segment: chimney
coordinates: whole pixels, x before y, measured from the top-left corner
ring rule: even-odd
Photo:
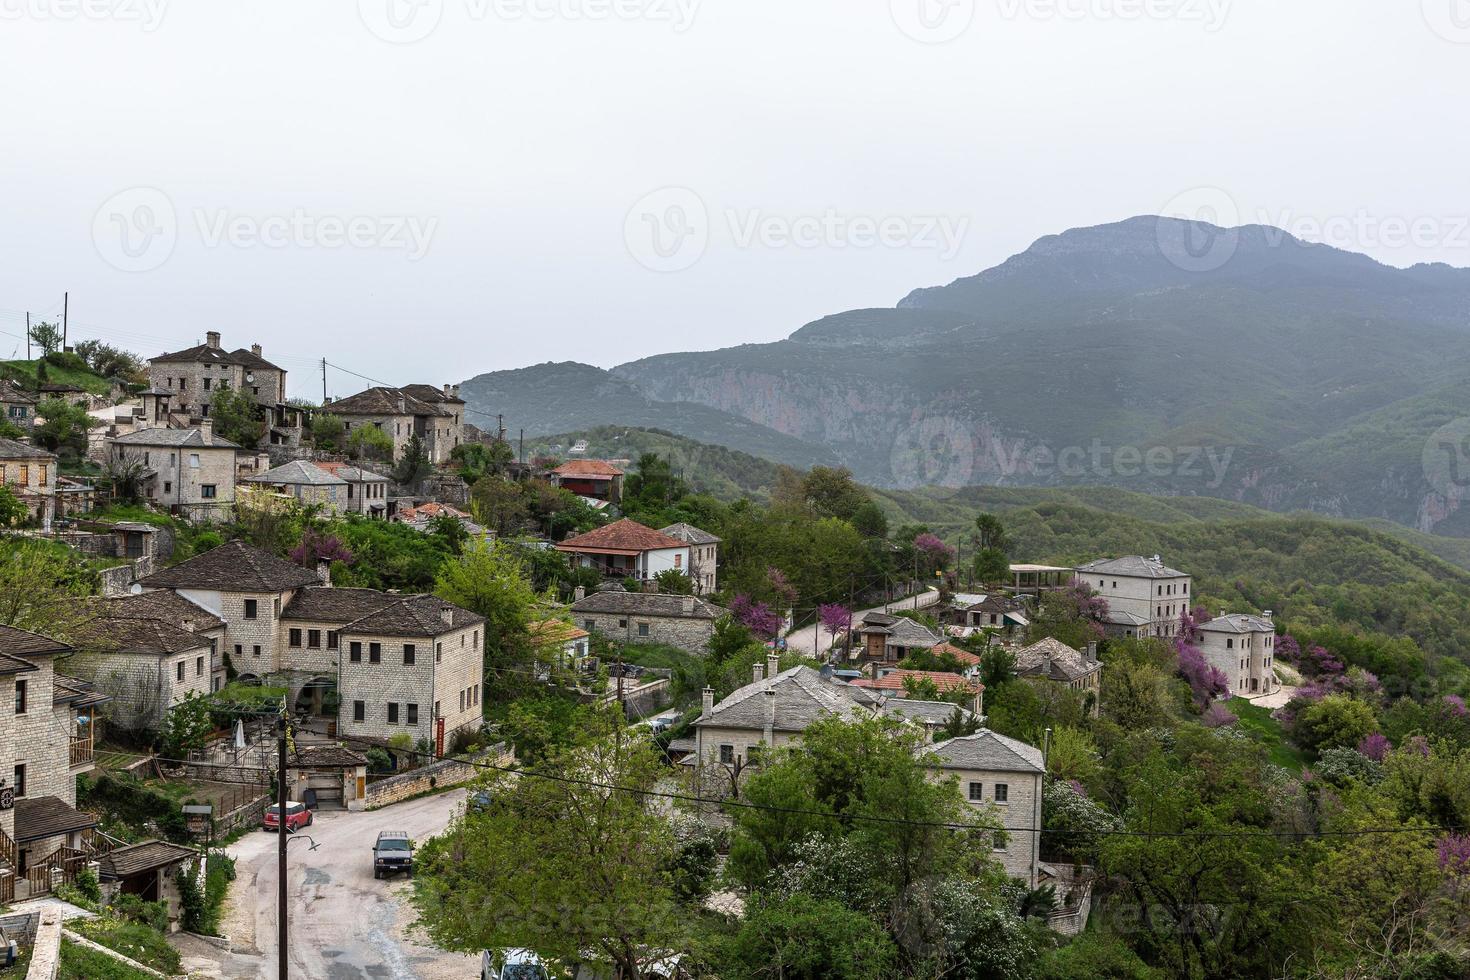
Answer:
[[[440,613],[443,623],[447,626],[453,625],[454,617],[454,607],[447,605],[441,607]]]
[[[397,392],[397,409],[400,414],[406,413],[406,403],[405,398],[402,392]]]
[[[971,712],[979,719],[983,719],[983,686],[976,682],[975,689],[972,697],[971,706]]]
[[[1264,610],[1262,614],[1262,618],[1268,622],[1271,622],[1273,619],[1273,610]]]
[[[573,601],[576,602],[582,601],[586,596],[586,587],[581,585],[574,587],[573,597]]]
[[[776,693],[774,687],[765,689],[765,722],[763,735],[765,744],[769,747],[772,743],[776,712]]]
[[[208,331],[206,334],[206,344],[209,348],[218,349],[221,347],[221,334],[217,331]]]
[[[1158,553],[1152,556],[1152,562],[1155,564],[1161,564],[1161,557]]]
[[[182,628],[187,632],[191,633],[195,632],[195,621],[192,619],[184,619],[181,623]]]
[[[213,437],[212,419],[205,417],[200,420],[197,427],[206,444],[212,443]]]
[[[766,670],[769,677],[775,677],[780,671],[780,659],[779,654],[773,653],[768,653],[766,658],[767,662]]]
[[[1223,619],[1228,615],[1227,611],[1221,608],[1218,618]]]
[[[451,384],[445,383],[442,387],[443,396],[447,398],[451,396]]]
[[[331,559],[319,558],[316,564],[316,574],[322,586],[327,587],[331,587],[331,579],[330,575]]]
[[[455,384],[451,386],[452,393],[452,397],[458,399],[460,396],[460,390],[461,386],[459,384]]]
[[[764,669],[762,664],[758,662],[753,665],[753,683],[760,683],[764,678]]]
[[[681,599],[681,606],[684,615],[693,615],[695,608],[695,601],[693,596],[683,596]]]
[[[706,718],[711,715],[714,704],[714,691],[712,687],[706,686],[702,692],[702,706],[701,717]]]
[[[1089,641],[1086,646],[1085,653],[1086,663],[1093,664],[1097,662],[1097,641]]]

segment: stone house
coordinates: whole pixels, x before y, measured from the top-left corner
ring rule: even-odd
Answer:
[[[0,483],[7,487],[28,509],[32,517],[45,529],[49,529],[56,515],[56,502],[57,456],[43,449],[20,441],[0,438]]]
[[[1034,887],[1038,883],[1042,794],[1045,768],[1041,749],[983,728],[975,734],[939,742],[932,747],[932,763],[944,776],[957,778],[962,795],[974,806],[996,817],[1008,832],[997,835],[993,855],[1011,875]]]
[[[1139,636],[1172,637],[1177,633],[1180,616],[1189,609],[1192,579],[1190,575],[1164,565],[1159,555],[1150,558],[1135,556],[1097,560],[1075,567],[1076,578],[1108,602],[1112,622],[1108,624],[1112,631]]]
[[[209,418],[212,398],[222,390],[231,389],[248,394],[262,410],[267,424],[267,440],[271,445],[298,446],[302,443],[303,410],[288,404],[286,394],[287,371],[262,358],[262,347],[257,343],[248,350],[225,351],[218,331],[207,331],[205,343],[182,351],[162,354],[149,360],[150,389],[169,394],[169,410],[192,418]]]
[[[550,478],[553,485],[593,501],[607,502],[616,505],[621,501],[624,471],[612,463],[601,460],[575,459],[561,464],[550,472]]]
[[[1002,631],[1025,626],[1029,624],[1024,608],[1017,598],[1002,594],[987,594],[956,593],[941,614],[941,620],[944,624],[976,630]]]
[[[1022,648],[1015,653],[1015,671],[1018,677],[1044,679],[1050,682],[1064,685],[1089,699],[1089,712],[1096,718],[1099,710],[1102,665],[1097,656],[1096,643],[1090,643],[1085,651],[1079,651],[1049,636],[1034,644]]]
[[[895,663],[903,659],[911,652],[918,650],[930,650],[944,639],[914,619],[878,612],[868,612],[855,629],[861,639],[860,645],[854,649],[862,662]]]
[[[631,578],[644,583],[653,581],[659,573],[672,570],[688,574],[691,566],[692,548],[686,541],[625,518],[586,533],[570,537],[555,546],[576,565],[595,568],[606,578],[618,579]]]
[[[211,422],[206,420],[196,427],[180,429],[166,428],[145,428],[118,437],[110,442],[108,456],[113,463],[134,462],[143,465],[146,494],[150,502],[191,519],[212,520],[226,517],[235,500],[237,444],[214,435]]]
[[[399,460],[413,435],[419,437],[431,463],[438,465],[448,462],[453,449],[464,442],[463,420],[465,403],[459,396],[457,386],[445,385],[442,391],[429,385],[409,385],[399,388],[373,387],[348,397],[329,402],[322,410],[342,418],[348,434],[363,426],[372,426],[386,432],[393,439],[393,458]]]
[[[375,518],[382,518],[387,514],[389,477],[355,465],[339,462],[318,462],[313,465],[346,482],[346,501],[340,512]]]
[[[590,633],[568,622],[560,620],[546,620],[530,624],[529,630],[531,642],[538,662],[553,664],[562,669],[571,669],[590,654]]]
[[[170,921],[177,921],[181,914],[182,904],[175,880],[179,870],[196,871],[201,855],[193,848],[158,840],[150,840],[117,848],[99,857],[98,875],[104,899],[109,903],[122,894],[134,895],[144,901],[163,901],[168,905]]]
[[[346,480],[313,463],[300,460],[293,460],[256,476],[249,477],[243,482],[265,487],[289,496],[302,506],[318,506],[331,516],[341,515],[349,504],[348,495],[350,486]]]
[[[91,831],[98,825],[95,818],[76,809],[76,776],[93,769],[96,724],[92,712],[108,699],[81,680],[57,674],[54,661],[72,652],[70,646],[36,633],[0,626],[0,902],[8,903],[29,892],[23,880],[28,872],[42,874],[49,863],[88,857]]]
[[[717,592],[718,572],[718,550],[721,538],[689,524],[680,522],[661,529],[662,533],[690,545],[690,553],[688,573],[693,581],[697,592],[705,596]]]
[[[221,651],[225,636],[225,621],[173,592],[153,592],[93,601],[90,616],[77,627],[69,668],[112,699],[105,712],[110,725],[134,732],[160,732],[170,709],[191,694],[204,695],[222,687],[225,673]]]
[[[33,426],[37,399],[24,386],[12,379],[2,379],[0,383],[0,416],[28,433]]]
[[[365,808],[367,800],[367,758],[363,754],[340,745],[330,744],[306,744],[297,748],[290,761],[288,794],[291,799],[306,800],[308,791],[313,794],[319,807],[344,808],[350,811],[359,811]]]
[[[1221,613],[1218,617],[1198,626],[1200,633],[1199,647],[1209,663],[1225,673],[1231,696],[1253,698],[1275,693],[1281,688],[1274,674],[1275,627],[1270,610],[1259,615]]]
[[[624,642],[667,644],[695,654],[705,653],[717,619],[726,613],[724,609],[695,596],[670,595],[610,591],[594,593],[574,601],[570,608],[574,621],[588,631]]]

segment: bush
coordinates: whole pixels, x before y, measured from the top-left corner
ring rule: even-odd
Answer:
[[[384,773],[392,771],[393,763],[391,755],[381,748],[373,747],[365,752],[369,771],[373,773]]]
[[[150,789],[132,777],[103,773],[94,781],[79,782],[78,807],[101,812],[106,818],[132,828],[141,836],[155,832],[175,843],[187,843],[190,839],[183,813],[177,802]]]
[[[90,373],[91,369],[88,363],[81,357],[75,353],[64,351],[58,351],[45,355],[44,359],[46,363],[64,370]]]
[[[133,894],[120,894],[109,907],[109,912],[114,918],[141,924],[160,932],[167,932],[169,925],[169,912],[167,904],[161,901],[147,902]]]
[[[179,954],[166,939],[167,922],[165,913],[163,930],[137,921],[120,919],[110,915],[72,923],[77,931],[87,938],[147,966],[171,976],[181,973],[181,963]]]

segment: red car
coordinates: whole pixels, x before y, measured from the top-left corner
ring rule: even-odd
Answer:
[[[288,801],[286,808],[286,827],[288,832],[295,832],[305,826],[310,826],[313,821],[313,813],[302,803]],[[270,831],[278,830],[280,809],[279,805],[272,805],[266,810],[263,820],[263,829]]]

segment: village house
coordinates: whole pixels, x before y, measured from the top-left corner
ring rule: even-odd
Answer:
[[[255,476],[249,477],[243,482],[265,487],[293,498],[299,505],[320,507],[331,516],[342,514],[348,505],[348,493],[350,486],[346,480],[313,463],[300,460],[294,460]]]
[[[108,700],[84,681],[57,674],[55,661],[71,652],[69,645],[35,633],[0,625],[0,904],[49,891],[64,862],[73,868],[91,859],[91,834],[98,820],[76,809],[76,776],[92,770],[96,735],[94,708]]]
[[[0,437],[0,484],[8,488],[28,510],[32,519],[39,523],[42,528],[49,530],[56,515],[55,483],[57,476],[57,456],[31,444]]]
[[[16,380],[8,379],[0,379],[0,416],[24,431],[29,432],[34,422],[35,409],[37,398]]]
[[[1015,671],[1018,677],[1042,679],[1064,685],[1069,689],[1080,693],[1086,698],[1090,715],[1097,717],[1100,703],[1102,664],[1097,658],[1096,643],[1089,643],[1085,651],[1079,651],[1053,638],[1048,637],[1034,644],[1022,648],[1015,653]]]
[[[141,464],[144,489],[149,502],[192,520],[214,520],[226,516],[235,500],[237,445],[214,434],[211,422],[206,419],[197,426],[189,428],[143,428],[112,440],[109,446],[109,459],[114,465]]]
[[[1077,567],[1075,571],[1078,580],[1108,603],[1110,614],[1107,625],[1111,633],[1132,636],[1172,637],[1176,634],[1181,615],[1188,610],[1191,596],[1191,578],[1188,574],[1164,565],[1159,555],[1150,558],[1131,556],[1112,559],[1099,559]]]
[[[459,523],[469,538],[489,541],[493,539],[494,533],[475,522],[470,514],[453,506],[436,502],[428,502],[417,506],[399,509],[394,515],[393,519],[423,533],[431,531],[435,520],[441,517],[449,518]]]
[[[1040,830],[1042,823],[1042,793],[1045,765],[1041,749],[983,728],[977,733],[936,743],[931,749],[936,765],[943,774],[958,780],[961,793],[973,806],[997,818],[1007,832],[996,835],[993,855],[1010,875],[1026,882],[1029,887],[1036,887],[1039,875]]]
[[[426,385],[409,385],[399,388],[376,386],[347,397],[331,401],[323,407],[323,411],[342,418],[349,437],[353,430],[365,426],[377,427],[393,439],[393,459],[399,459],[413,437],[418,436],[430,462],[436,465],[448,462],[453,449],[464,442],[463,422],[465,402],[459,397],[458,386],[445,385],[442,390]]]
[[[205,343],[185,350],[158,355],[148,361],[151,391],[167,393],[170,397],[165,406],[170,412],[185,415],[179,424],[187,424],[188,419],[209,418],[212,399],[222,390],[234,390],[247,394],[262,409],[267,426],[267,440],[270,445],[299,446],[302,440],[304,412],[286,401],[286,370],[263,359],[261,345],[255,344],[248,350],[225,351],[218,331],[207,331]]]
[[[381,519],[387,515],[389,477],[358,466],[341,462],[317,462],[313,465],[346,482],[346,501],[340,512]]]
[[[72,644],[75,649],[67,668],[112,699],[104,712],[113,727],[136,733],[161,731],[170,709],[191,694],[204,695],[222,688],[226,671],[221,653],[226,631],[224,620],[174,592],[151,592],[90,602],[87,617],[75,628]]]
[[[998,631],[1027,626],[1029,622],[1021,602],[1015,597],[1003,594],[955,593],[940,615],[941,620],[944,625],[964,628],[967,632],[980,629]]]
[[[551,471],[550,478],[553,485],[566,490],[596,504],[617,504],[621,502],[624,471],[612,463],[600,460],[574,459],[563,463]]]
[[[855,629],[861,638],[858,657],[862,662],[895,663],[917,650],[929,650],[944,640],[922,624],[910,618],[878,612],[868,612]]]
[[[1274,674],[1275,627],[1271,611],[1265,611],[1260,616],[1222,613],[1217,617],[1197,626],[1200,632],[1199,648],[1209,663],[1225,673],[1231,696],[1253,698],[1275,693],[1281,687]]]
[[[688,573],[693,581],[697,593],[704,595],[712,594],[717,591],[718,561],[718,548],[722,539],[691,524],[680,522],[661,529],[661,533],[690,545],[690,553]]]
[[[692,596],[604,591],[578,598],[569,608],[574,621],[588,631],[613,639],[633,643],[667,644],[695,654],[705,653],[717,619],[725,613],[724,609],[698,597]]]
[[[652,582],[660,572],[673,571],[688,574],[691,560],[691,546],[684,541],[648,527],[630,519],[624,518],[595,530],[568,538],[554,547],[566,555],[573,564],[597,569],[605,578],[614,579],[631,578],[641,583]]]
[[[590,632],[564,620],[547,620],[530,624],[529,628],[530,640],[538,663],[553,665],[561,669],[573,669],[590,654]]]

